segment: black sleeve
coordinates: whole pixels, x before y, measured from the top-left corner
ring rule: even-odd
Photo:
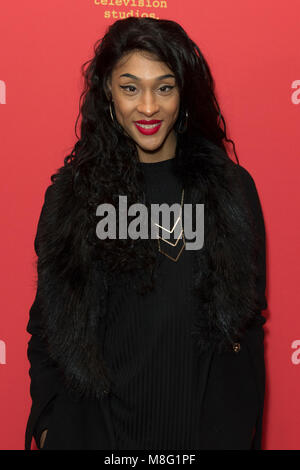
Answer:
[[[38,274],[36,295],[29,312],[29,320],[26,330],[31,336],[28,343],[27,356],[30,363],[29,376],[30,374],[30,393],[32,401],[31,409],[26,428],[25,443],[25,450],[30,450],[31,446],[32,436],[35,437],[37,446],[39,447],[39,435],[42,429],[47,425],[47,421],[51,411],[50,401],[53,404],[53,398],[58,394],[61,389],[62,383],[60,374],[58,369],[48,355],[46,345],[41,335],[42,329],[41,316],[42,306],[39,282],[39,276]],[[49,186],[45,193],[44,201],[38,223],[37,231],[34,244],[36,254],[39,256],[39,248],[38,244],[39,236],[39,229],[45,213],[48,209],[49,199],[51,196],[52,186]]]
[[[48,404],[42,412],[39,417],[33,431],[33,435],[37,446],[40,450],[40,441],[42,432],[49,427],[49,421],[53,407],[54,403],[53,398]]]
[[[245,336],[246,341],[246,345],[249,349],[251,359],[254,367],[254,371],[258,387],[258,395],[259,401],[258,412],[252,446],[252,450],[261,450],[263,427],[264,402],[265,392],[266,374],[264,354],[264,330],[263,326],[267,319],[262,315],[262,311],[267,308],[267,301],[265,293],[266,285],[266,236],[264,218],[262,209],[257,189],[254,180],[248,171],[242,167],[240,167],[243,180],[243,187],[247,198],[253,215],[253,227],[258,237],[257,263],[258,269],[257,284],[259,304],[257,314],[257,321],[247,332]]]
[[[258,193],[254,180],[248,171],[240,165],[241,174],[243,181],[243,186],[253,214],[254,227],[253,228],[256,232],[258,239],[257,263],[258,269],[257,285],[259,301],[258,318],[258,324],[262,325],[266,322],[266,318],[260,313],[267,308],[267,301],[265,292],[266,288],[266,235],[264,217]]]

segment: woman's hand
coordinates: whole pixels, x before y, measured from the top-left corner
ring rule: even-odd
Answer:
[[[43,431],[41,435],[40,442],[40,448],[42,449],[44,445],[45,440],[47,435],[48,429],[47,429]]]

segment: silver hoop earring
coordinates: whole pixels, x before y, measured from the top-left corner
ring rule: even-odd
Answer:
[[[110,101],[110,106],[109,104],[111,118],[113,123],[114,123],[114,120],[112,112],[112,108],[111,107],[112,101]]]
[[[113,102],[114,101],[111,101],[109,106],[110,110],[110,113],[113,124],[116,129],[123,134],[126,135],[126,134],[123,128],[119,123],[118,121],[114,119],[112,110],[112,106],[111,106]]]

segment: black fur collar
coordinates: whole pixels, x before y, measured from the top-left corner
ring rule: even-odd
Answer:
[[[249,186],[249,174],[222,153],[218,148],[201,138],[190,140],[178,135],[176,169],[192,201],[205,203],[205,239],[203,248],[195,252],[196,259],[195,288],[201,302],[201,317],[195,323],[194,332],[200,352],[212,347],[219,352],[226,351],[242,336],[246,328],[256,320],[261,307],[257,289],[259,238],[255,226],[254,214],[245,188]],[[62,171],[54,183],[48,187],[36,237],[36,248],[38,255],[38,289],[44,321],[44,337],[47,342],[49,354],[62,371],[66,387],[75,395],[100,398],[109,385],[109,375],[101,358],[101,340],[103,332],[103,319],[106,313],[106,280],[98,260],[79,259],[77,247],[86,240],[87,233],[80,202],[72,194],[72,173],[67,168]],[[85,327],[78,328],[77,318],[87,311]],[[61,229],[59,239],[57,233],[58,225]]]

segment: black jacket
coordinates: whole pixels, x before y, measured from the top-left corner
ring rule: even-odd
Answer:
[[[44,425],[49,429],[45,448],[92,449],[114,449],[114,439],[109,411],[109,384],[106,379],[101,358],[102,319],[106,312],[106,278],[98,259],[78,260],[78,247],[85,235],[82,204],[74,195],[70,168],[64,167],[56,181],[47,188],[35,240],[35,248],[38,258],[38,281],[36,297],[31,308],[27,330],[32,336],[28,345],[28,357],[31,365],[30,369],[32,406],[26,429],[25,449],[29,449],[34,431],[41,431]],[[199,269],[195,284],[208,322],[199,321],[195,326],[199,349],[203,354],[203,375],[207,386],[203,419],[222,419],[211,414],[213,403],[209,398],[218,386],[218,369],[226,372],[230,382],[230,363],[240,357],[241,364],[256,384],[259,408],[254,439],[254,448],[259,450],[261,443],[262,425],[265,385],[264,338],[263,324],[267,320],[260,314],[267,306],[265,295],[266,276],[264,219],[254,181],[248,171],[212,149],[204,140],[184,147],[177,146],[178,172],[193,201],[205,203],[205,247],[197,253]],[[85,313],[86,323],[82,330],[76,329],[76,316]],[[206,448],[213,448],[213,436],[206,435],[204,439]],[[80,227],[80,236],[74,229]],[[56,417],[62,417],[58,426]]]

